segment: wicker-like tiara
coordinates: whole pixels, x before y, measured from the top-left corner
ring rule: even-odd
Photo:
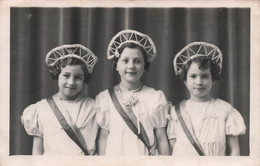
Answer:
[[[182,73],[182,69],[185,64],[190,60],[196,57],[203,56],[205,56],[210,57],[213,62],[217,64],[220,68],[219,74],[220,73],[221,73],[223,57],[222,59],[222,53],[218,47],[212,44],[204,42],[194,42],[189,44],[185,47],[179,52],[176,55],[174,59],[173,64],[175,72],[176,75],[180,75]]]
[[[78,59],[85,63],[88,71],[90,73],[92,73],[94,66],[96,63],[98,59],[91,50],[87,48],[82,45],[78,44],[73,44],[71,45],[63,45],[55,48],[48,52],[45,60],[48,67],[52,67],[56,65],[57,62],[61,59],[63,59],[69,57],[73,57]]]
[[[142,47],[146,52],[148,56],[148,61],[151,62],[153,61],[156,56],[156,48],[154,43],[151,38],[147,35],[137,31],[126,29],[128,30],[123,30],[116,34],[112,39],[109,44],[107,51],[107,57],[109,60],[114,58],[115,57],[119,58],[120,55],[119,54],[118,50],[123,44],[128,43],[134,43]]]

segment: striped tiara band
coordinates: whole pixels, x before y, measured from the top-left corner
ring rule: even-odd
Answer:
[[[203,56],[209,57],[210,59],[220,67],[220,72],[218,73],[221,73],[222,67],[223,57],[222,53],[218,47],[212,44],[204,42],[194,42],[189,44],[176,54],[176,55],[173,61],[173,64],[175,72],[176,75],[180,75],[182,73],[183,67],[188,61],[196,57]]]
[[[154,43],[151,38],[147,35],[137,31],[128,29],[127,30],[123,30],[116,34],[111,40],[108,46],[107,53],[107,58],[110,60],[116,57],[117,58],[121,57],[120,56],[118,49],[120,49],[124,44],[129,43],[133,43],[138,45],[143,48],[146,52],[148,57],[148,61],[151,62],[153,61],[156,56],[156,48]]]
[[[73,44],[71,45],[65,45],[59,46],[51,50],[47,53],[45,61],[48,67],[52,67],[56,65],[59,61],[59,60],[70,57],[73,57],[78,59],[85,63],[86,66],[89,73],[92,73],[94,66],[96,63],[98,59],[91,50],[87,48],[82,45],[78,44]]]

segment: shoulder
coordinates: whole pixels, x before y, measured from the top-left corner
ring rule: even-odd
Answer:
[[[90,104],[95,104],[95,100],[93,98],[89,97],[85,97],[84,102]]]
[[[175,104],[175,107],[178,103],[179,106],[185,106],[185,105],[187,101],[188,100],[184,100],[180,101],[180,102]]]
[[[229,110],[233,109],[233,106],[229,103],[228,102],[218,98],[214,99],[213,98],[212,105],[214,105],[214,107],[224,110]]]
[[[144,85],[142,92],[141,97],[142,95],[142,99],[143,97],[147,102],[157,104],[164,103],[168,103],[167,99],[163,91],[161,90],[157,90],[151,87],[145,86]]]
[[[212,99],[211,103],[210,101],[209,109],[206,114],[205,116],[214,117],[223,117],[227,118],[228,115],[235,110],[231,104],[226,101],[225,101],[221,99],[217,98],[218,99]]]
[[[47,105],[47,100],[45,99],[41,99],[41,100],[36,102],[36,103],[31,104],[24,109],[24,111],[35,110],[36,111],[41,109],[39,108],[43,108],[42,107]]]
[[[176,116],[176,107],[178,107],[180,109],[181,108],[185,108],[185,106],[186,100],[183,100],[179,102],[174,104],[173,106],[171,103],[170,108],[170,114],[174,116]],[[184,109],[181,110],[182,112],[183,110]]]
[[[95,98],[95,104],[97,108],[102,107],[108,107],[108,102],[110,97],[109,94],[108,89],[107,89],[105,90],[104,90],[100,92],[99,93]]]
[[[165,96],[163,91],[161,90],[157,90],[151,87],[147,86],[143,86],[143,91],[142,89],[143,94],[147,95],[148,96],[154,96],[152,97],[159,96]]]
[[[108,89],[106,89],[100,92],[96,95],[96,98],[104,97],[104,96],[108,95]]]
[[[33,121],[37,120],[39,116],[43,115],[46,110],[47,106],[48,107],[47,103],[48,104],[46,99],[43,99],[39,101],[26,107],[23,112],[21,118],[22,122]]]
[[[183,110],[184,106],[185,107],[186,100],[183,100],[177,103],[175,103],[175,105],[170,104],[169,113],[169,121],[170,119],[169,124],[169,126],[171,126],[170,128],[175,131],[175,127],[179,120],[178,119],[177,112],[176,114],[176,110],[177,104],[179,108],[182,113],[183,113],[184,108]],[[183,109],[180,109],[181,108]]]
[[[144,85],[143,86],[143,91],[153,93],[157,92],[158,90],[155,89],[151,87]]]
[[[86,97],[82,99],[83,100],[83,104],[82,101],[78,103],[80,104],[81,102],[82,104],[83,109],[85,109],[85,111],[89,112],[86,110],[90,110],[88,109],[92,110],[95,106],[96,102],[93,98],[89,97]]]

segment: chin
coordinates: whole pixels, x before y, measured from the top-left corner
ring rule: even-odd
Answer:
[[[128,80],[129,83],[135,83],[139,81],[140,80]]]
[[[204,94],[194,94],[192,95],[198,98],[201,98],[205,96]]]
[[[125,79],[127,82],[131,82],[132,83],[138,81],[138,79],[136,78],[129,78]]]
[[[77,96],[77,94],[73,94],[69,93],[71,94],[66,94],[67,97],[72,98],[76,96]]]

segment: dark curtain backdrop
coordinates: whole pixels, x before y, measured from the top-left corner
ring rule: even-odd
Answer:
[[[172,63],[175,54],[190,42],[199,41],[204,41],[217,45],[221,50],[224,56],[223,69],[220,81],[216,82],[212,91],[212,95],[223,99],[231,103],[242,115],[245,121],[247,127],[247,131],[245,135],[239,137],[241,151],[241,155],[249,155],[249,122],[250,108],[249,106],[250,96],[250,9],[248,8],[15,8],[11,8],[11,19],[10,86],[10,155],[24,155],[31,154],[32,142],[32,137],[27,135],[21,123],[20,118],[25,107],[51,95],[58,91],[57,81],[51,80],[45,62],[45,56],[48,51],[57,46],[65,44],[79,43],[91,49],[99,59],[97,64],[94,69],[91,81],[86,89],[89,95],[94,98],[99,92],[110,87],[119,82],[119,76],[112,69],[111,63],[107,60],[106,55],[107,46],[114,35],[121,30],[126,29],[133,29],[147,34],[152,38],[156,45],[158,54],[156,61],[151,65],[150,71],[144,74],[143,79],[143,83],[154,88],[163,90],[168,100],[174,104],[187,97],[186,89],[182,81],[175,76]]]

